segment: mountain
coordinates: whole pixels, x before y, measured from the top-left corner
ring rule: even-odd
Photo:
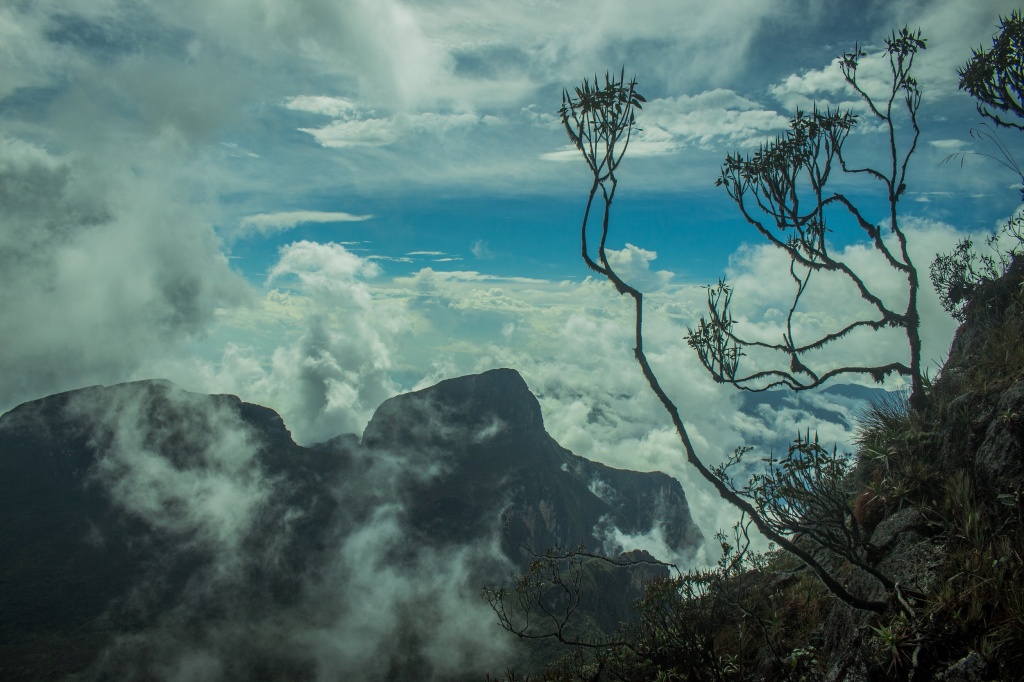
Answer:
[[[241,402],[237,397],[190,394],[163,380],[75,390],[22,405],[0,418],[0,678],[36,679],[84,667],[117,636],[157,626],[169,618],[191,627],[198,619],[263,618],[271,611],[293,605],[299,600],[304,565],[321,560],[337,504],[323,484],[340,474],[344,460],[296,446],[279,416],[269,409]],[[288,533],[279,530],[284,519],[291,519]]]
[[[498,368],[482,374],[443,381],[434,387],[394,397],[381,405],[364,431],[362,443],[370,452],[414,449],[424,466],[438,466],[437,476],[416,486],[410,504],[413,526],[423,541],[465,541],[492,531],[499,516],[509,533],[502,539],[510,555],[522,554],[523,548],[542,554],[551,545],[569,549],[581,545],[612,556],[635,548],[615,539],[654,533],[676,554],[698,546],[703,538],[692,520],[684,492],[676,480],[664,474],[618,470],[582,458],[559,446],[545,430],[539,404],[517,371]]]
[[[304,679],[342,675],[350,679],[454,679],[507,653],[492,615],[479,598],[480,584],[492,584],[552,545],[586,547],[612,556],[635,548],[630,538],[649,536],[677,554],[702,542],[679,483],[667,476],[614,470],[572,454],[546,434],[538,403],[516,371],[496,370],[393,398],[380,406],[360,439],[345,435],[307,449],[296,444],[277,413],[231,396],[193,394],[162,380],[80,389],[24,404],[0,417],[0,677],[7,679],[61,679],[75,672],[82,679]],[[639,586],[635,585],[606,616],[614,626]]]

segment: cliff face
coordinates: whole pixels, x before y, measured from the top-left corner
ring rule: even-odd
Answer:
[[[966,311],[966,322],[959,328],[951,346],[950,354],[933,391],[943,402],[943,411],[938,426],[943,439],[938,452],[941,465],[951,470],[970,467],[983,494],[994,499],[1000,495],[1017,494],[1024,483],[1024,362],[1024,258],[1017,257],[1003,278],[984,284],[976,291]]]
[[[0,660],[10,663],[67,647],[69,658],[49,662],[66,672],[89,661],[112,635],[153,627],[178,609],[186,620],[195,614],[184,606],[193,600],[207,604],[209,618],[260,618],[273,610],[297,604],[306,567],[321,563],[338,504],[323,483],[341,474],[343,460],[296,446],[277,413],[242,401],[233,396],[203,396],[185,392],[166,381],[147,381],[108,387],[91,387],[24,404],[0,417],[0,622]],[[24,680],[35,675],[29,662]],[[6,676],[16,669],[0,667]]]
[[[626,544],[629,536],[657,536],[660,543],[679,555],[697,547],[703,538],[692,520],[684,492],[678,482],[663,474],[617,470],[579,457],[558,445],[544,429],[539,403],[515,370],[499,369],[478,375],[452,379],[425,390],[395,397],[381,405],[364,432],[363,445],[371,451],[413,451],[417,459],[437,468],[437,475],[413,489],[410,517],[415,528],[427,541],[459,541],[486,532],[500,522],[508,531],[502,540],[510,556],[524,556],[521,547],[541,554],[549,547],[575,548],[580,545],[611,556],[637,548]]]
[[[162,380],[77,390],[25,404],[0,417],[0,678],[30,679],[90,669],[87,677],[162,676],[200,649],[220,667],[212,679],[307,679],[339,666],[364,680],[411,673],[423,678],[452,676],[436,670],[493,646],[496,633],[467,623],[493,626],[493,616],[479,597],[480,584],[497,584],[513,569],[554,544],[613,554],[634,549],[630,536],[657,535],[665,547],[683,553],[701,541],[679,484],[668,476],[613,470],[567,452],[544,431],[539,405],[516,371],[500,370],[450,381],[385,402],[374,416],[362,439],[346,435],[308,449],[295,444],[277,413],[229,395],[195,395]],[[620,618],[640,586],[622,584],[621,607],[609,611]]]
[[[876,568],[897,582],[904,614],[896,595],[887,595],[876,582],[855,574],[849,585],[872,599],[893,598],[892,612],[874,616],[837,603],[813,635],[826,656],[828,680],[914,679],[956,681],[1019,679],[1024,656],[1024,607],[1021,599],[1024,582],[1024,370],[1024,261],[1018,257],[1002,278],[982,284],[974,294],[938,379],[930,387],[928,407],[920,413],[889,414],[890,424],[875,421],[872,428],[885,434],[875,444],[875,453],[866,453],[853,480],[875,493],[882,518],[869,537]],[[878,462],[878,451],[884,452],[884,462]]]

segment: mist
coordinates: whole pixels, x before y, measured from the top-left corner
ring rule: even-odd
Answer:
[[[157,557],[107,615],[108,620],[144,624],[141,628],[119,634],[89,672],[91,678],[194,680],[247,679],[260,674],[295,675],[312,679],[454,679],[471,672],[498,670],[511,652],[488,605],[480,597],[483,570],[502,577],[510,568],[496,537],[462,546],[431,546],[410,534],[403,500],[410,484],[426,482],[444,466],[423,453],[374,451],[372,457],[320,452],[322,486],[313,487],[292,469],[281,469],[265,432],[240,418],[236,399],[211,400],[166,384],[141,383],[102,393],[80,395],[68,405],[68,415],[95,425],[91,444],[98,456],[88,475],[88,485],[100,487],[116,508],[145,526],[143,536]],[[182,590],[169,593],[182,570],[188,571]],[[309,491],[323,491],[324,499],[309,500]],[[89,541],[102,545],[107,539],[97,535]],[[295,555],[312,561],[296,565]]]

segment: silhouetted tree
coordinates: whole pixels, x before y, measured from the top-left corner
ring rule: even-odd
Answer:
[[[921,34],[904,28],[885,40],[891,76],[887,94],[880,98],[869,95],[856,77],[864,54],[859,48],[840,57],[840,68],[847,82],[864,101],[871,116],[887,135],[886,151],[875,165],[853,165],[844,149],[858,120],[854,113],[828,110],[797,111],[787,132],[750,155],[729,154],[716,184],[725,188],[746,220],[769,242],[787,255],[794,292],[780,342],[758,341],[739,335],[731,310],[732,288],[723,280],[708,289],[708,311],[687,339],[715,380],[754,392],[781,386],[798,391],[814,388],[841,374],[862,373],[881,381],[886,374],[897,373],[911,381],[910,403],[916,410],[924,406],[918,308],[919,276],[908,252],[906,236],[901,226],[898,205],[906,190],[907,169],[919,139],[918,112],[922,96],[912,70],[915,54],[926,46]],[[847,322],[844,326],[804,339],[793,324],[801,299],[818,273],[832,273],[848,280],[873,312]],[[909,347],[909,362],[896,360],[880,365],[817,366],[811,354],[860,329],[879,330],[887,328],[903,328]],[[841,258],[828,242],[829,233],[847,224],[852,222],[889,266],[907,278],[906,308],[900,309],[876,292],[876,286]],[[833,177],[840,173],[861,176],[880,184],[888,210],[881,221],[870,220],[846,193],[831,190]],[[741,359],[752,351],[768,357],[768,364],[744,373]],[[772,363],[770,356],[779,355],[782,362]]]
[[[624,155],[635,126],[635,112],[645,100],[636,91],[636,80],[625,81],[623,71],[617,76],[606,74],[602,85],[595,79],[593,85],[587,80],[571,94],[564,90],[560,113],[563,124],[570,139],[583,155],[593,177],[581,226],[582,256],[588,267],[607,278],[620,293],[633,299],[635,313],[634,334],[634,354],[649,385],[670,416],[682,442],[688,462],[727,500],[750,519],[765,537],[796,556],[814,571],[832,593],[855,608],[884,612],[886,603],[862,598],[850,593],[805,546],[800,546],[789,537],[793,529],[779,528],[748,493],[736,487],[724,472],[711,470],[697,455],[677,406],[663,388],[644,351],[643,324],[643,294],[620,276],[608,260],[607,253],[610,213],[617,187],[616,171]],[[599,221],[596,253],[589,233]],[[598,221],[592,219],[595,203],[599,198],[601,215]],[[885,587],[892,587],[891,581],[885,581]]]
[[[979,113],[999,126],[1024,130],[1024,125],[1000,117],[994,110],[1024,118],[1024,19],[1019,11],[1000,18],[999,32],[994,38],[990,52],[980,47],[959,71],[961,88],[976,99]],[[1024,217],[1014,216],[996,233],[985,240],[990,252],[978,254],[970,237],[962,239],[950,254],[939,254],[930,266],[931,281],[944,308],[960,322],[966,320],[966,308],[976,290],[1006,273],[1012,263],[1024,250]],[[963,160],[969,155],[977,155],[994,160],[1014,173],[1021,182],[1020,191],[1024,199],[1024,172],[1009,148],[987,123],[969,131],[972,138],[984,141],[994,146],[998,154],[969,151],[952,154],[945,160]]]
[[[1024,119],[1024,28],[1024,19],[1018,10],[1007,16],[1000,16],[999,33],[994,37],[991,49],[986,52],[983,47],[973,51],[973,56],[958,72],[960,76],[960,89],[964,90],[978,101],[977,106],[979,113],[999,126],[1024,130],[1024,125],[1004,119],[996,112],[1009,113]]]

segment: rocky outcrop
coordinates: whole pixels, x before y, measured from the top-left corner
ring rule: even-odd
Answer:
[[[930,392],[930,405],[921,416],[920,433],[899,435],[914,441],[914,453],[894,452],[896,457],[918,458],[916,469],[933,479],[905,481],[909,489],[918,486],[929,493],[895,506],[871,534],[876,567],[899,585],[899,594],[886,594],[876,581],[854,575],[849,586],[873,599],[890,598],[893,611],[880,617],[836,604],[820,632],[831,663],[826,680],[874,680],[890,675],[905,679],[967,681],[1018,678],[1020,669],[1006,662],[1018,654],[994,645],[986,656],[973,648],[980,642],[1008,640],[1004,629],[998,637],[972,631],[964,641],[958,631],[1000,626],[1006,607],[998,602],[1018,603],[1021,586],[1005,576],[1019,576],[1019,554],[1007,549],[1020,534],[1021,497],[1024,486],[1024,332],[1024,260],[1017,258],[1004,277],[981,284],[974,292],[963,323],[955,335],[947,362]],[[915,608],[892,641],[901,649],[894,653],[885,651],[879,629],[898,618],[900,596]],[[901,666],[878,664],[890,655],[905,656]],[[961,605],[955,586],[967,592]],[[992,613],[980,619],[971,609]]]
[[[503,526],[502,541],[510,556],[528,559],[530,552],[542,553],[550,547],[574,548],[580,546],[612,556],[638,548],[630,539],[653,535],[677,556],[698,547],[703,537],[691,518],[685,495],[677,480],[660,473],[641,473],[614,469],[582,458],[559,446],[545,430],[539,404],[517,371],[499,368],[482,374],[447,380],[425,390],[398,396],[383,403],[367,426],[361,443],[371,451],[413,453],[410,461],[437,473],[417,484],[410,493],[410,520],[425,541],[464,541]]]
[[[949,470],[969,468],[982,492],[993,498],[1003,494],[1015,494],[1024,484],[1024,374],[1008,371],[1006,367],[1020,364],[1024,355],[1024,307],[1022,292],[1024,281],[1024,258],[1017,258],[1003,277],[981,284],[975,292],[966,311],[966,321],[958,330],[951,346],[950,355],[933,390],[947,402],[939,426],[941,437],[939,451],[943,466]]]

